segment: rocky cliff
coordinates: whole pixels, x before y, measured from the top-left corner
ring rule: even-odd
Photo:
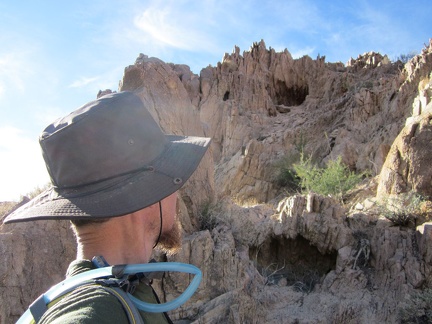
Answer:
[[[288,51],[276,52],[261,41],[242,53],[238,47],[214,67],[209,66],[195,76],[186,65],[168,64],[141,54],[133,65],[126,67],[119,89],[136,91],[165,131],[176,134],[205,135],[213,138],[212,147],[200,167],[181,193],[180,210],[185,238],[182,252],[172,257],[156,254],[159,258],[195,264],[203,270],[203,282],[192,300],[170,315],[179,323],[394,323],[406,298],[432,285],[432,225],[427,224],[428,216],[413,227],[395,226],[375,209],[374,201],[414,191],[430,198],[432,189],[428,165],[432,114],[432,42],[406,64],[390,62],[386,56],[372,51],[346,63],[326,63],[325,57],[293,59]],[[38,222],[34,224],[2,225],[0,235],[0,248],[5,261],[0,266],[1,288],[0,323],[13,322],[29,303],[54,282],[59,281],[74,253],[73,237],[65,223]],[[275,164],[284,157],[297,154],[305,151],[320,165],[339,156],[355,172],[368,171],[371,175],[344,203],[311,193],[307,195],[287,194],[275,179]],[[184,290],[189,279],[176,274],[168,274],[155,285],[164,300]]]

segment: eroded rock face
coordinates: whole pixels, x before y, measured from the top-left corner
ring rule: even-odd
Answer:
[[[33,300],[53,285],[64,280],[68,264],[76,257],[76,243],[68,221],[38,221],[31,223],[4,225],[0,226],[0,251],[2,258],[0,265],[0,276],[1,280],[0,291],[0,323],[15,323]]]
[[[125,74],[120,87],[120,91],[133,91],[143,100],[144,104],[165,133],[177,135],[204,136],[203,128],[199,118],[199,113],[197,109],[191,102],[195,98],[189,93],[195,93],[193,85],[196,79],[186,65],[176,66],[167,64],[156,58],[149,58],[145,55],[141,54],[137,59],[135,64],[125,68]],[[181,191],[181,206],[185,208],[183,213],[182,224],[185,231],[190,233],[196,230],[197,223],[196,218],[199,209],[214,198],[214,166],[210,149],[201,162],[198,168]],[[190,92],[186,91],[186,87]]]
[[[241,55],[239,48],[235,48],[232,54],[226,54],[217,67],[208,67],[202,70],[200,75],[202,94],[198,107],[206,134],[213,138],[213,154],[217,167],[215,175],[217,193],[221,196],[234,196],[240,201],[267,202],[277,195],[278,189],[274,182],[272,166],[283,157],[297,153],[301,150],[312,157],[318,164],[339,157],[353,170],[360,171],[368,170],[375,175],[379,173],[394,140],[404,126],[405,120],[411,115],[413,102],[417,92],[416,85],[430,70],[432,54],[430,48],[403,68],[397,63],[391,64],[386,57],[376,53],[367,53],[354,60],[346,67],[342,64],[326,63],[324,57],[313,60],[308,57],[293,59],[288,51],[277,53],[272,49],[266,49],[264,42],[253,44],[250,50]]]
[[[345,66],[340,63],[326,63],[324,58],[293,59],[288,51],[277,53],[261,41],[242,54],[237,47],[215,67],[206,67],[197,77],[184,65],[168,64],[141,54],[133,65],[127,67],[119,90],[136,91],[166,133],[213,137],[212,147],[199,168],[182,191],[179,206],[185,237],[182,251],[174,257],[159,256],[163,259],[195,264],[203,270],[203,282],[191,301],[171,313],[172,319],[200,323],[353,323],[395,322],[404,296],[428,284],[432,271],[432,224],[424,224],[416,230],[396,227],[372,212],[370,198],[414,189],[424,194],[430,192],[429,158],[432,44],[402,68],[378,53],[367,53]],[[61,280],[68,263],[74,256],[75,242],[67,225],[55,222],[39,222],[35,224],[2,225],[0,236],[0,247],[6,261],[0,271],[2,300],[0,322],[13,322],[31,301],[53,283]],[[332,199],[315,195],[283,197],[274,179],[274,163],[284,156],[297,153],[302,149],[320,163],[339,156],[355,171],[370,169],[378,178],[378,185],[365,188],[350,211]],[[163,300],[168,300],[186,288],[189,278],[171,273],[155,285]],[[215,194],[223,207],[217,214],[219,226],[198,232],[203,206],[214,200]],[[49,238],[44,233],[60,233]],[[50,253],[44,253],[48,245]]]
[[[347,67],[351,67],[356,69],[357,71],[366,68],[373,67],[377,67],[383,65],[391,64],[390,60],[388,59],[387,55],[384,55],[384,56],[379,53],[371,52],[367,53],[362,54],[364,55],[359,55],[357,59],[355,61],[352,57],[347,63]]]
[[[420,81],[418,95],[415,99],[413,105],[413,116],[407,120],[406,125],[395,140],[391,148],[380,174],[380,180],[378,188],[378,196],[384,196],[390,194],[396,194],[405,193],[413,190],[425,196],[432,197],[432,191],[431,181],[432,177],[432,170],[428,167],[432,153],[432,127],[431,123],[432,117],[432,83],[431,76],[426,76]]]
[[[174,321],[187,318],[195,323],[205,322],[214,323],[280,323],[281,319],[286,323],[326,323],[355,321],[361,323],[397,322],[398,311],[407,295],[424,285],[430,274],[431,268],[428,259],[423,256],[432,256],[431,233],[432,226],[427,225],[422,233],[391,226],[388,220],[357,213],[349,216],[338,203],[329,198],[311,194],[307,196],[298,195],[284,199],[276,209],[266,205],[244,208],[225,201],[223,215],[219,214],[223,223],[212,230],[201,231],[187,237],[180,254],[167,260],[196,264],[204,271],[203,283],[192,300],[171,314]],[[163,283],[166,298],[171,298],[184,290],[190,279],[169,273]]]

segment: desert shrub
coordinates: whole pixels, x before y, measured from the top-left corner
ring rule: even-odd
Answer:
[[[288,265],[282,264],[273,263],[265,267],[261,267],[257,266],[258,270],[265,280],[265,285],[280,285],[282,280],[285,280],[287,286],[293,287],[294,291],[306,293],[308,294],[312,292],[316,284],[320,282],[321,276],[318,270],[305,268],[304,266],[300,266],[296,267],[292,265]]]
[[[339,157],[335,160],[331,160],[324,168],[320,168],[313,164],[309,158],[305,160],[302,156],[299,163],[293,165],[297,175],[300,179],[300,184],[303,189],[307,191],[312,191],[318,194],[333,196],[341,201],[343,197],[348,191],[356,186],[360,182],[364,175],[365,174],[357,174],[349,170],[349,169],[342,161],[341,157]]]
[[[316,284],[320,282],[321,278],[320,273],[317,271],[313,269],[306,269],[302,274],[302,275],[297,277],[297,279],[292,286],[295,291],[306,293],[308,294],[312,292]]]
[[[43,192],[51,186],[51,183],[47,183],[41,186],[38,186],[36,187],[25,195],[21,197],[21,201],[23,198],[24,197],[29,197],[27,198],[32,199],[34,198]]]
[[[432,323],[432,288],[428,288],[424,290],[415,294],[408,299],[404,306],[400,308],[399,314],[399,318],[402,323]]]
[[[368,89],[372,89],[373,87],[373,82],[371,81],[367,81],[363,83],[362,86],[364,88]]]
[[[406,193],[400,194],[396,196],[391,196],[381,200],[383,201],[377,204],[380,214],[389,220],[395,225],[400,226],[407,226],[411,224],[415,225],[416,219],[420,217],[423,213],[422,207],[424,199],[420,194],[413,192]]]
[[[415,56],[418,54],[414,51],[412,51],[406,54],[401,54],[394,60],[396,61],[400,61],[405,64],[406,63]]]
[[[17,203],[15,202],[0,202],[0,220],[5,216],[11,212],[11,211]]]
[[[272,285],[277,284],[280,279],[284,278],[284,274],[283,273],[285,266],[286,265],[279,265],[275,263],[273,263],[264,268],[259,269],[261,274],[265,280],[265,285]]]
[[[216,226],[220,224],[222,220],[221,216],[222,214],[222,210],[221,205],[217,203],[213,203],[209,201],[203,204],[198,214],[198,218],[200,226],[200,230],[209,230],[209,231],[213,230]]]
[[[294,165],[299,162],[302,156],[306,155],[305,150],[308,140],[302,131],[300,131],[298,138],[294,140],[292,149],[273,165],[275,172],[275,176],[274,180],[278,186],[285,188],[289,193],[294,193],[300,191],[300,179],[297,174],[294,168]]]
[[[298,162],[300,158],[300,154],[297,152],[293,152],[284,156],[278,161],[274,165],[275,171],[276,169],[275,176],[275,181],[278,186],[285,188],[289,192],[297,192],[300,188],[300,179],[297,174],[295,170],[293,165]]]

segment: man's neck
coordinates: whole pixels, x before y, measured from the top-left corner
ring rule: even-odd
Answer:
[[[102,255],[110,265],[121,264],[126,264],[147,263],[151,256],[157,230],[155,224],[151,224],[148,217],[143,215],[139,212],[120,217],[113,218],[104,223],[87,225],[77,230],[77,259],[92,259],[93,256]]]

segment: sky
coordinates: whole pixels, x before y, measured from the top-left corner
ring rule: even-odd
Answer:
[[[333,1],[309,0],[250,0],[203,0],[195,1],[175,0],[153,1],[123,0],[84,0],[62,1],[0,0],[0,201],[18,201],[21,196],[47,184],[49,179],[40,151],[38,136],[47,125],[95,98],[98,91],[106,89],[117,90],[125,68],[133,64],[140,53],[172,63],[188,65],[195,74],[209,65],[216,66],[225,53],[232,53],[234,46],[240,47],[240,52],[247,51],[254,42],[265,41],[267,48],[271,47],[278,51],[288,50],[294,58],[325,56],[327,62],[346,62],[352,57],[371,51],[387,54],[390,59],[413,52],[419,53],[432,36],[432,4],[431,0],[413,1],[337,0]]]

